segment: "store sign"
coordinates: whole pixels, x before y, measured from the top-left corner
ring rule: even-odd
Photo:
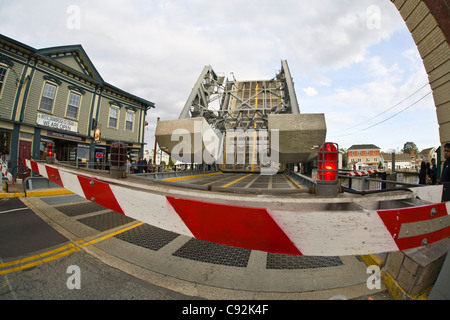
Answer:
[[[96,143],[100,143],[101,141],[101,129],[102,128],[98,127],[95,129],[94,138],[94,142]]]
[[[56,132],[50,131],[48,131],[47,134],[48,136],[53,137],[54,137],[66,140],[80,141],[86,141],[86,139],[81,137],[71,135],[63,133]]]
[[[73,132],[78,132],[78,122],[73,121],[56,117],[50,115],[37,113],[37,124],[47,127]]]

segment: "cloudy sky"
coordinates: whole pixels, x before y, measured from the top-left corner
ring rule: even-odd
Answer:
[[[164,120],[177,119],[194,84],[205,65],[211,65],[216,72],[229,76],[232,71],[237,80],[272,79],[281,67],[281,60],[286,59],[294,78],[296,91],[302,113],[324,113],[327,121],[329,141],[336,142],[343,148],[348,148],[354,144],[375,144],[384,151],[401,149],[406,141],[414,141],[420,149],[440,146],[436,112],[427,76],[413,40],[398,12],[389,0],[257,0],[153,0],[65,1],[0,0],[0,33],[36,48],[76,44],[82,45],[105,81],[157,104],[148,116],[149,127],[146,131],[146,140],[152,149],[157,116]]]

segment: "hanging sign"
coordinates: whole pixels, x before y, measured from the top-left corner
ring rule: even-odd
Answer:
[[[96,143],[100,143],[101,141],[101,129],[102,128],[98,127],[95,129],[94,136],[94,142]]]
[[[78,122],[73,121],[66,119],[55,117],[51,115],[44,114],[38,113],[37,116],[37,124],[47,127],[73,132],[78,132]]]

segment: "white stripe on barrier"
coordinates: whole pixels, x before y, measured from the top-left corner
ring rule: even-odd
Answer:
[[[427,201],[431,203],[440,203],[442,200],[443,189],[443,185],[438,185],[436,186],[425,186],[412,189],[417,196],[417,197],[421,199],[422,200]]]
[[[270,212],[275,220],[304,255],[317,256],[355,255],[354,254],[360,255],[387,252],[398,251],[398,247],[383,222],[375,211],[365,211],[367,212],[356,211],[336,212],[330,211],[303,213],[289,212],[276,212]]]
[[[0,170],[6,178],[6,179],[14,184],[14,179],[10,172],[7,171],[7,167],[6,164],[2,163],[0,165]]]
[[[111,189],[116,197],[118,202],[125,214],[137,220],[142,221],[165,230],[169,230],[179,234],[185,235],[190,237],[194,237],[180,217],[169,203],[165,196],[155,194],[127,188],[119,186],[111,185]]]

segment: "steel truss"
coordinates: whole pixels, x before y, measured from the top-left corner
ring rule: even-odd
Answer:
[[[233,74],[231,79],[220,76],[209,65],[204,68],[191,93],[180,115],[179,119],[203,117],[213,129],[223,132],[240,129],[246,131],[251,129],[256,130],[268,130],[268,114],[300,114],[292,79],[287,62],[283,59],[281,70],[272,80],[237,81]]]

